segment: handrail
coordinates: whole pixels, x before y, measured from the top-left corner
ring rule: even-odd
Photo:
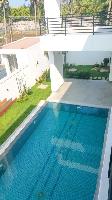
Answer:
[[[72,34],[77,33],[92,33],[93,35],[96,33],[103,33],[103,32],[112,34],[112,12],[104,12],[102,13],[97,13],[93,15],[86,15],[82,14],[80,15],[75,15],[61,16],[57,18],[52,18],[54,17],[48,18],[42,18],[39,20],[40,30],[40,35],[45,34],[64,34],[66,37],[66,35],[71,33],[72,31]]]

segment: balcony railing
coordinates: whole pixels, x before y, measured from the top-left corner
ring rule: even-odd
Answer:
[[[61,16],[60,18],[44,18],[40,19],[40,35],[47,34],[57,35],[58,34],[62,34],[66,36],[68,34],[86,33],[97,34],[111,34],[112,32],[112,12],[106,12],[104,13],[98,13],[94,15],[82,15],[78,16],[70,15],[65,17]]]

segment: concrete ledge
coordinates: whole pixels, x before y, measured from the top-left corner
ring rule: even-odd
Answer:
[[[95,196],[95,200],[106,200],[108,199],[108,195],[109,183],[108,174],[110,158],[112,143],[112,139],[111,141],[112,135],[112,109],[111,109],[107,124],[106,132],[105,135],[103,149],[102,154],[101,165],[99,177],[97,185],[97,188]]]
[[[53,94],[51,94],[51,95],[47,100],[48,102],[61,103],[74,105],[83,106],[89,107],[98,108],[110,109],[110,106],[97,105],[93,104],[89,104],[80,102],[76,102],[74,103],[73,101],[69,102],[70,101],[65,101],[61,100],[63,101],[50,99],[51,96],[51,99]]]
[[[56,36],[49,35],[45,35],[40,37],[41,48],[45,51],[102,51],[100,52],[107,51],[112,51],[112,34],[98,34],[92,35],[91,33],[89,34],[87,33],[86,35],[85,33],[79,34],[78,33],[73,35],[71,34],[65,36],[63,35],[54,35]]]

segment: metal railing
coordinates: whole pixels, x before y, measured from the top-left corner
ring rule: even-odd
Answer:
[[[112,12],[107,12],[103,13],[99,13],[92,15],[83,15],[83,14],[79,16],[72,15],[66,16],[67,17],[62,16],[59,18],[44,18],[40,19],[39,23],[40,27],[40,35],[47,34],[51,34],[55,35],[58,34],[62,34],[66,36],[68,34],[87,33],[96,34],[111,34],[112,32]]]
[[[3,20],[1,21],[0,22],[0,46],[1,46],[7,42],[11,42],[27,36],[29,37],[32,36],[37,36],[46,34],[50,34],[55,35],[60,34],[65,35],[70,34],[83,33],[100,34],[111,34],[112,32],[112,12],[106,12],[104,13],[99,13],[92,15],[83,15],[83,14],[79,16],[75,15],[62,16],[59,18],[44,18],[44,17],[39,20],[35,21],[35,20],[34,16],[23,16],[13,17],[9,16],[7,20],[6,29],[6,34],[5,36],[5,32]]]

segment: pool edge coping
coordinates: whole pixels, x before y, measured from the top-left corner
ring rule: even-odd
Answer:
[[[69,101],[57,100],[53,99],[55,100],[51,100],[50,97],[48,97],[47,102],[49,102],[54,103],[52,102],[57,103],[62,103],[75,105],[82,106],[91,107],[96,108],[100,108],[109,109],[110,111],[111,107],[112,106],[107,106],[92,104],[88,104],[80,102],[74,102],[70,101],[69,103]]]
[[[99,170],[98,177],[96,185],[96,188],[94,196],[94,200],[99,200],[99,197],[101,185],[102,176],[103,170],[105,166],[105,152],[108,144],[106,143],[108,142],[109,130],[110,123],[112,112],[111,108],[110,107],[108,115],[107,120],[106,126],[104,134],[104,138],[102,150],[100,164]],[[108,170],[107,173],[108,175]]]

